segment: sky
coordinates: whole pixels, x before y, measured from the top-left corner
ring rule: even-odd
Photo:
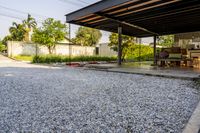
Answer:
[[[101,0],[0,0],[0,39],[9,34],[9,27],[12,26],[12,22],[14,22],[21,23],[23,19],[27,19],[27,14],[30,13],[36,20],[38,24],[39,27],[41,24],[45,19],[50,17],[55,19],[60,20],[64,23],[65,23],[65,17],[64,15],[84,7],[88,5],[96,2]],[[101,43],[110,41],[108,39],[110,33],[104,31],[103,34],[101,41],[100,40]],[[74,25],[72,25],[72,37],[74,37],[76,32],[78,28],[78,26]],[[152,38],[147,38],[142,40],[145,43],[151,42]]]

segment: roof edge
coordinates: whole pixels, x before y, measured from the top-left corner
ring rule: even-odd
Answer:
[[[66,22],[69,22],[75,19],[88,15],[93,14],[99,11],[104,10],[111,7],[116,6],[120,4],[122,4],[130,1],[132,0],[102,0],[97,2],[93,4],[92,4],[80,9],[65,15],[66,17]]]

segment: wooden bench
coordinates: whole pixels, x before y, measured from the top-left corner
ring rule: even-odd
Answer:
[[[188,66],[188,60],[190,63],[192,60],[187,58],[185,59],[175,59],[171,58],[167,58],[165,59],[159,59],[157,60],[161,62],[160,65],[163,66],[164,66],[170,62],[171,66],[173,64],[174,65],[175,63],[176,66],[180,66],[182,61],[184,65],[185,63],[185,66]],[[191,62],[190,64],[189,66],[191,66]]]
[[[165,48],[161,49],[161,52],[165,52],[164,51],[168,53],[170,55],[166,58],[160,58],[158,57],[157,61],[160,61],[160,65],[163,66],[165,66],[167,64],[173,65],[174,67],[174,65],[179,66],[181,65],[181,61],[182,62],[187,66],[188,63],[186,62],[190,61],[191,61],[191,60],[185,57],[183,57],[187,55],[187,51],[186,49],[182,49],[179,47],[172,47],[170,48]]]

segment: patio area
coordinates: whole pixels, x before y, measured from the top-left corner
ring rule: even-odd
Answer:
[[[153,62],[151,61],[148,61],[144,62],[139,62],[123,63],[122,66],[118,66],[117,64],[91,64],[86,66],[86,69],[91,69],[95,70],[111,72],[124,73],[135,74],[151,76],[163,77],[170,78],[174,78],[190,80],[199,80],[200,78],[200,69],[196,68],[184,67],[183,66],[177,67],[166,67],[152,66]]]

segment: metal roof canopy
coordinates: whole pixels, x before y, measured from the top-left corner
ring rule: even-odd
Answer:
[[[187,32],[200,31],[200,0],[103,0],[96,3],[66,15],[66,22],[70,23],[89,27],[98,29],[118,33],[118,27],[122,26],[123,29],[122,34],[139,37],[146,37],[156,35],[163,35],[181,33]]]

